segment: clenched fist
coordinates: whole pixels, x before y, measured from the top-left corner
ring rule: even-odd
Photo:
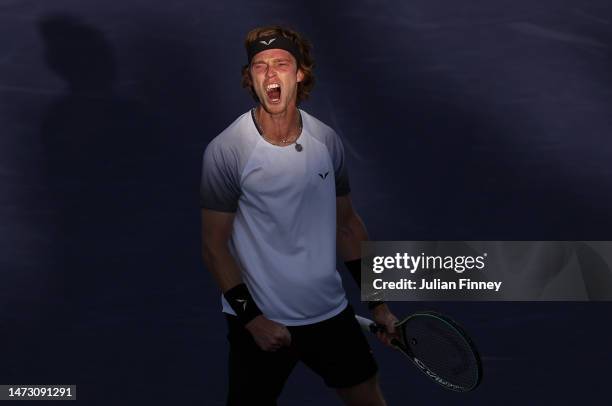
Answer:
[[[259,315],[244,326],[250,332],[258,346],[265,351],[275,351],[284,346],[289,346],[291,343],[291,335],[287,327],[283,325],[268,319],[264,315]]]

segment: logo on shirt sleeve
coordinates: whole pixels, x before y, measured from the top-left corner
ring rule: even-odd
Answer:
[[[325,174],[320,173],[318,174],[321,178],[321,179],[325,180],[329,173],[329,172],[330,171],[323,173]]]

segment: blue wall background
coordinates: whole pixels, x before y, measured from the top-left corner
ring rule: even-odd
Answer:
[[[270,1],[180,2],[74,0],[1,0],[0,5],[0,323],[1,384],[77,384],[82,404],[224,404],[226,381],[226,341],[217,288],[201,264],[198,195],[201,155],[207,143],[253,103],[240,84],[240,68],[245,61],[242,38],[251,27],[272,23],[289,24],[307,35],[315,45],[317,83],[312,98],[302,107],[335,128],[342,135],[348,155],[355,203],[374,240],[611,240],[612,6],[604,0],[574,1],[475,0],[291,2]],[[480,346],[487,374],[480,390],[466,395],[447,393],[429,382],[410,366],[373,342],[389,404],[417,403],[458,404],[577,403],[606,404],[612,332],[608,325],[611,306],[607,303],[398,303],[393,307],[398,315],[424,307],[441,309],[463,323]],[[280,402],[292,405],[335,404],[335,397],[312,372],[300,366],[290,379]],[[359,311],[357,292],[348,278],[344,282]]]

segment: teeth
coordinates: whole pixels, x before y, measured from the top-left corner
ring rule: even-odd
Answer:
[[[268,91],[275,88],[279,88],[281,86],[277,83],[271,83],[273,84],[269,84],[266,88],[267,92]]]

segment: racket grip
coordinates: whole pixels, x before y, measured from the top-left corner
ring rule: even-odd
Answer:
[[[380,330],[380,327],[373,321],[364,317],[357,315],[355,315],[355,317],[359,323],[359,324],[364,332],[373,333],[375,333]]]

